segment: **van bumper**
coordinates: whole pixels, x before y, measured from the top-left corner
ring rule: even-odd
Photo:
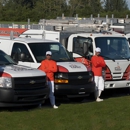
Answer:
[[[46,87],[42,89],[26,90],[21,90],[5,89],[1,88],[0,91],[0,107],[8,107],[23,106],[37,105],[41,103],[44,103],[45,99],[47,99],[49,94],[49,89],[50,88]]]
[[[122,80],[120,81],[105,81],[105,89],[119,88],[123,88],[130,87],[130,80]]]
[[[55,84],[55,96],[69,96],[72,97],[70,96],[75,97],[86,96],[94,92],[95,90],[95,84],[96,83],[92,82],[84,85],[77,85],[63,84]]]

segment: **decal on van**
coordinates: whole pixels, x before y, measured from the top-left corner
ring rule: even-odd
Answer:
[[[27,30],[28,29],[24,29],[14,28],[0,28],[0,36],[10,36],[11,31],[13,31],[13,35],[17,37],[21,34]]]
[[[68,65],[72,68],[81,68],[81,66],[76,66],[78,65],[70,64],[72,65]]]
[[[23,71],[30,70],[34,70],[31,68],[27,68],[15,66],[7,66],[9,67],[5,67],[14,71]]]
[[[121,71],[121,66],[120,68],[119,63],[117,63],[117,66],[115,68],[116,71]]]

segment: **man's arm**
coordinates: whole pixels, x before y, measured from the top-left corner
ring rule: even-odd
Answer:
[[[103,58],[101,58],[101,67],[105,67],[106,65],[106,64]]]
[[[100,61],[96,61],[94,57],[92,57],[91,61],[93,66],[96,67],[96,68],[101,66],[100,63],[101,65]]]
[[[55,61],[52,62],[53,66],[50,70],[52,72],[57,72],[58,68],[57,70],[57,65]]]
[[[39,67],[38,69],[44,71],[46,73],[50,73],[51,72],[46,66],[45,62],[43,61]]]

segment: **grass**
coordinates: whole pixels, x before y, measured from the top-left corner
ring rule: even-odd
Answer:
[[[123,96],[125,97],[111,98],[107,99],[103,102],[98,103],[96,102],[77,103],[75,104],[67,103],[62,103],[57,110],[44,106],[42,108],[38,108],[32,109],[28,111],[15,111],[9,112],[11,111],[5,110],[0,112],[0,130],[129,130],[130,128],[130,97],[128,96]]]

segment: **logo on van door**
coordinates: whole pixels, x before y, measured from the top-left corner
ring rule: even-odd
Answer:
[[[118,62],[117,65],[115,68],[116,71],[121,71],[121,68]]]
[[[31,79],[30,84],[35,84],[37,82],[33,80],[32,81]]]
[[[82,79],[83,77],[82,76],[78,76],[78,79]]]

